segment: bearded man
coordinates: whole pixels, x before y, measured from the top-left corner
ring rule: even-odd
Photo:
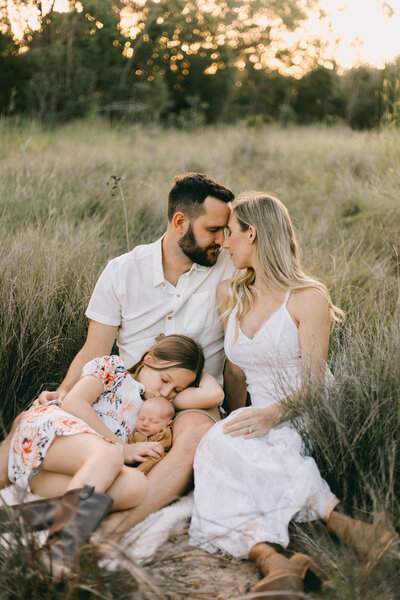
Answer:
[[[162,238],[151,244],[138,246],[131,251],[110,261],[98,279],[85,314],[90,320],[86,341],[72,362],[65,378],[56,392],[42,392],[38,402],[43,403],[56,398],[62,399],[79,379],[84,365],[93,358],[110,354],[115,340],[126,368],[133,366],[154,343],[159,334],[182,334],[192,337],[202,345],[205,356],[205,370],[221,382],[224,362],[223,333],[217,312],[216,289],[219,282],[233,276],[234,268],[226,252],[221,250],[225,230],[230,214],[229,202],[235,197],[231,191],[207,175],[200,173],[189,173],[176,178],[168,197],[168,226]],[[148,515],[168,504],[186,491],[191,482],[194,455],[200,439],[220,416],[219,410],[190,409],[178,412],[173,424],[173,444],[171,450],[150,472],[148,494],[140,505],[134,509],[111,515],[103,525],[103,529],[119,537]],[[245,386],[240,374],[230,365],[230,384],[242,405],[245,397]],[[4,456],[10,435],[1,449]]]

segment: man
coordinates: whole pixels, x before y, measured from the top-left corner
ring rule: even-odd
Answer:
[[[205,355],[205,370],[221,381],[224,360],[222,328],[218,319],[215,290],[219,282],[232,276],[234,268],[226,253],[220,251],[230,213],[229,203],[234,197],[232,192],[205,174],[189,173],[185,176],[177,177],[168,197],[168,226],[163,238],[151,244],[137,247],[130,252],[110,261],[97,282],[86,313],[90,321],[86,342],[73,360],[66,376],[57,392],[43,392],[40,397],[42,401],[58,396],[63,397],[79,379],[84,364],[95,357],[110,354],[116,338],[120,354],[128,368],[137,362],[159,334],[181,333],[195,338],[203,347]],[[169,453],[149,472],[149,492],[142,504],[125,514],[117,513],[108,518],[107,530],[120,535],[151,513],[166,505],[185,492],[191,480],[194,454],[200,439],[218,417],[218,411],[180,411],[173,425],[173,446]]]

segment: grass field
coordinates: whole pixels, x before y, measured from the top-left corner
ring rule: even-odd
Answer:
[[[96,280],[108,259],[140,243],[154,240],[164,231],[166,198],[175,174],[195,170],[209,173],[237,193],[247,189],[265,190],[279,197],[288,206],[298,233],[305,267],[329,286],[335,303],[347,312],[346,322],[332,331],[330,365],[337,381],[327,400],[310,391],[302,406],[310,422],[307,439],[323,474],[335,493],[351,506],[386,512],[400,518],[400,330],[399,325],[400,131],[357,132],[344,128],[309,127],[299,128],[220,126],[189,132],[128,125],[111,126],[107,121],[79,122],[48,131],[35,123],[2,120],[0,124],[0,393],[4,428],[8,427],[15,414],[28,405],[41,389],[55,389],[83,341],[87,325],[84,310]],[[349,551],[335,546],[322,530],[296,527],[292,533],[296,545],[318,557],[326,571],[328,584],[318,597],[334,600],[399,598],[398,547],[369,579],[365,578],[362,562]],[[64,587],[57,590],[41,579],[25,576],[32,567],[29,552],[4,555],[0,550],[0,598],[16,597],[43,598],[67,597]],[[85,592],[80,578],[68,597],[145,598],[143,588],[132,588],[131,580],[100,574],[90,566],[90,584]]]

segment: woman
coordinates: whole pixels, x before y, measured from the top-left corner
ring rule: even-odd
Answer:
[[[279,200],[262,193],[250,193],[238,197],[233,203],[224,248],[228,250],[236,268],[243,271],[237,278],[221,283],[218,290],[219,308],[225,331],[225,351],[228,359],[244,370],[252,406],[235,411],[224,421],[215,425],[201,441],[195,459],[195,508],[190,531],[191,543],[212,552],[218,549],[238,557],[248,557],[258,564],[266,577],[252,591],[302,590],[304,577],[309,569],[317,575],[317,568],[309,557],[296,553],[288,559],[265,542],[286,547],[289,541],[288,524],[295,515],[297,520],[324,519],[330,531],[354,546],[364,555],[370,565],[380,557],[396,536],[388,529],[377,532],[374,527],[351,519],[333,510],[339,502],[321,477],[314,460],[304,454],[300,436],[285,420],[286,402],[298,393],[305,373],[328,382],[332,377],[326,366],[330,322],[343,315],[342,311],[333,305],[325,286],[305,273],[302,268],[292,224],[287,210]]]

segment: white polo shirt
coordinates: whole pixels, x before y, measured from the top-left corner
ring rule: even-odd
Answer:
[[[224,358],[223,345],[223,331],[218,318],[216,296],[216,288],[220,282],[233,276],[235,270],[227,252],[222,250],[215,265],[211,267],[205,267],[194,263],[188,272],[181,275],[176,287],[165,280],[162,265],[161,239],[151,244],[138,246],[130,252],[109,261],[97,282],[85,314],[90,319],[100,323],[119,327],[117,342],[120,355],[128,369],[155,343],[155,339],[160,333],[169,334],[182,334],[192,337],[202,345],[205,356],[205,370],[215,376],[221,383]]]

